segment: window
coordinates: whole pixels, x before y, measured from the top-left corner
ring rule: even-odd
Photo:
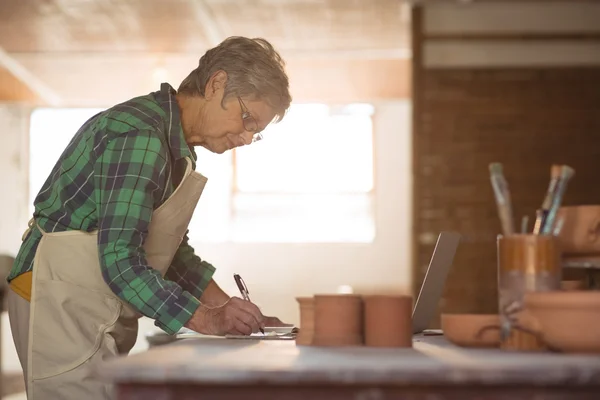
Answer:
[[[324,104],[294,104],[282,122],[269,126],[264,133],[264,140],[219,156],[200,147],[196,148],[198,155],[197,170],[209,179],[190,226],[191,241],[213,242],[371,242],[375,235],[373,194],[374,188],[372,106],[367,104],[332,106]],[[38,109],[31,116],[31,135],[30,204],[34,199],[61,153],[80,126],[101,109]]]
[[[30,154],[29,205],[30,211],[29,215],[33,215],[33,202],[55,164],[74,135],[85,122],[103,109],[89,108],[62,109],[54,108],[40,108],[33,111],[30,121]]]
[[[374,228],[372,204],[373,178],[373,151],[372,106],[359,104],[340,107],[335,107],[324,104],[298,104],[292,106],[283,121],[268,128],[264,134],[265,139],[254,145],[236,149],[234,155],[233,197],[232,240],[246,242],[256,241],[282,242],[371,242],[374,237]]]

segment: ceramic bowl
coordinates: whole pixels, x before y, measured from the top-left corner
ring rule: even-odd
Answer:
[[[527,293],[524,298],[525,310],[525,316],[520,324],[537,333],[549,348],[572,353],[600,353],[600,291],[556,291],[554,292],[545,292]]]
[[[600,205],[581,205],[577,206],[571,206],[561,207],[557,214],[557,220],[564,217],[564,223],[558,237],[563,254],[567,256],[588,255],[596,255],[600,254]]]
[[[560,286],[561,290],[568,291],[574,291],[583,290],[587,287],[586,286],[585,282],[582,280],[563,280],[560,282]]]
[[[498,314],[441,314],[441,325],[444,336],[451,342],[459,346],[464,347],[493,348],[500,346],[500,319]],[[492,328],[481,331],[487,327]]]

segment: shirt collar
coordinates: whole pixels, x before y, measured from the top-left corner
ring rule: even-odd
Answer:
[[[156,97],[159,104],[166,113],[165,134],[169,145],[170,151],[175,160],[181,159],[189,156],[195,166],[196,161],[196,153],[190,148],[186,142],[181,123],[180,112],[178,104],[175,97],[176,93],[175,89],[169,83],[162,83],[160,89]]]

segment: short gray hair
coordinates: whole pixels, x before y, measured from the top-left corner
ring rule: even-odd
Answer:
[[[285,63],[281,56],[267,40],[260,38],[250,38],[235,36],[228,38],[215,47],[209,50],[200,58],[198,67],[191,72],[182,82],[177,92],[188,95],[204,96],[206,84],[215,73],[221,70],[227,73],[227,78],[222,105],[231,97],[248,97],[254,100],[263,100],[274,110],[276,115],[275,122],[279,122],[284,116],[291,103],[291,96],[289,92],[289,81],[284,69]]]

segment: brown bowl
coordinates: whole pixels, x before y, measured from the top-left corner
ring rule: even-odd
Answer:
[[[564,217],[564,222],[558,237],[563,254],[567,256],[571,255],[589,255],[600,254],[600,205],[581,205],[577,206],[571,206],[561,207],[557,214],[557,220]]]
[[[441,314],[441,326],[445,337],[451,342],[459,346],[466,347],[491,348],[499,347],[500,343],[500,319],[498,314]]]
[[[580,353],[600,353],[600,291],[555,291],[553,292],[543,292],[527,293],[524,298],[526,313],[521,324],[532,331],[536,332],[549,348],[565,352]]]
[[[575,291],[582,290],[586,289],[586,285],[584,281],[582,280],[563,280],[560,282],[560,286],[561,290],[568,291]]]

